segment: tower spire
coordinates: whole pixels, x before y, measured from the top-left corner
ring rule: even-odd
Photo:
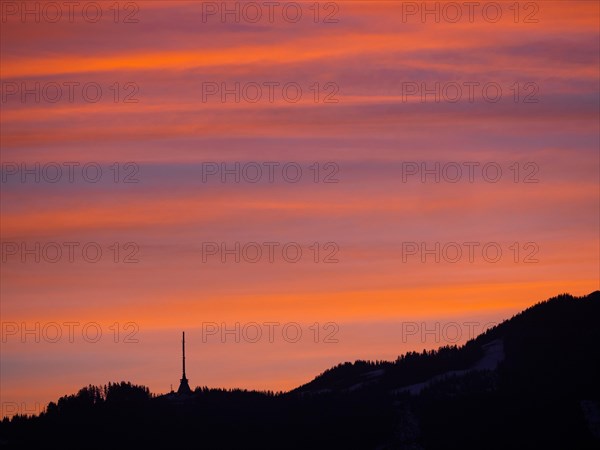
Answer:
[[[182,335],[182,368],[183,378],[186,378],[185,367],[185,332],[183,332]]]
[[[177,392],[179,394],[191,394],[191,389],[190,389],[188,381],[186,377],[185,364],[185,331],[182,334],[182,379],[181,377],[179,388]]]

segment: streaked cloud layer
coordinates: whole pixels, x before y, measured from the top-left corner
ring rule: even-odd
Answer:
[[[445,342],[402,342],[398,331],[404,321],[498,321],[536,301],[561,292],[584,294],[598,288],[599,252],[599,76],[598,3],[583,1],[542,1],[534,15],[522,4],[517,24],[509,1],[502,4],[504,16],[494,24],[478,15],[452,23],[403,16],[402,2],[338,2],[337,23],[321,23],[328,12],[323,2],[318,24],[306,2],[302,21],[221,22],[216,15],[203,19],[203,2],[140,1],[135,23],[115,23],[110,10],[94,25],[76,16],[73,23],[23,22],[18,15],[3,16],[0,49],[2,53],[2,274],[2,321],[20,324],[100,323],[105,333],[99,342],[21,343],[18,335],[2,335],[2,401],[46,402],[86,384],[131,379],[161,393],[178,380],[178,332],[184,327],[190,335],[189,375],[195,385],[289,389],[342,360],[392,358],[405,350],[439,346]],[[339,324],[338,343],[288,342],[241,344],[202,341],[202,323],[270,322],[299,323],[306,334],[314,322]],[[219,254],[202,261],[206,241],[229,245],[272,242],[299,244],[305,256],[299,261],[222,262]],[[272,184],[265,176],[255,183],[207,174],[208,164],[247,167],[276,163]],[[70,263],[65,256],[54,264],[13,253],[12,243],[30,249],[50,243],[80,242]],[[53,172],[21,178],[21,166],[51,170],[54,164],[76,163],[74,181],[44,182]],[[430,249],[456,243],[465,253],[456,263],[451,252],[436,263],[433,256],[405,255],[408,242]],[[138,344],[113,343],[113,323],[139,325]],[[97,243],[105,252],[97,264],[86,261],[79,251],[87,243]],[[100,181],[88,182],[81,170],[88,163],[103,168]],[[299,182],[288,182],[282,166],[292,163],[303,170]],[[207,86],[232,89],[240,83],[240,102],[231,94],[207,94]],[[490,242],[503,250],[497,263],[480,252]],[[430,173],[423,184],[420,171],[439,168],[440,182]],[[471,263],[464,243],[478,243]],[[323,262],[334,242],[336,263]],[[288,101],[298,86],[303,92],[297,102]],[[246,100],[255,97],[259,85],[263,96],[254,103]],[[131,252],[138,263],[122,263]],[[97,85],[103,94],[91,103]],[[524,17],[535,17],[538,23],[524,23]],[[455,103],[457,85],[463,95]],[[457,165],[463,177],[454,180]]]

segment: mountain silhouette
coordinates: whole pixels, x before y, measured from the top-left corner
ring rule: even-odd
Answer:
[[[581,298],[564,294],[539,303],[460,346],[445,346],[433,351],[409,352],[392,361],[360,361],[344,363],[327,370],[306,384],[286,393],[197,388],[192,393],[152,395],[146,387],[123,382],[100,387],[89,386],[49,404],[45,412],[35,417],[16,416],[0,422],[0,442],[4,448],[69,448],[86,449],[131,448],[267,449],[408,449],[412,450],[447,449],[600,449],[600,325],[600,290]]]

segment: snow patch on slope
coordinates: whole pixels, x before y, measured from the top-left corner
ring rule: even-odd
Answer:
[[[473,371],[491,370],[495,370],[499,363],[505,358],[503,341],[500,338],[482,346],[484,353],[483,357],[472,366],[465,370],[461,370],[449,371],[431,378],[423,382],[410,385],[391,391],[394,393],[408,392],[413,395],[417,395],[421,393],[421,391],[432,383],[439,381],[452,376],[461,376]]]

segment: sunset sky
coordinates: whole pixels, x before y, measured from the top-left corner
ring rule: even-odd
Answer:
[[[1,221],[2,261],[0,279],[2,337],[0,388],[3,415],[16,402],[30,411],[86,385],[128,380],[163,394],[180,381],[180,331],[187,331],[189,385],[284,390],[296,387],[337,363],[362,359],[393,359],[403,352],[466,341],[469,322],[476,332],[543,299],[565,292],[581,296],[599,288],[599,3],[591,1],[560,1],[502,2],[499,19],[493,7],[458,11],[446,2],[427,2],[441,17],[411,11],[422,2],[368,1],[302,2],[270,12],[263,2],[239,3],[240,17],[213,12],[222,2],[164,1],[119,2],[119,16],[109,2],[98,2],[103,17],[85,2],[55,21],[56,10],[45,2],[27,2],[27,9],[40,12],[23,15],[21,2],[1,2]],[[278,322],[272,344],[265,335],[257,342],[221,342],[220,334],[203,337],[203,322],[235,329],[236,324]],[[256,264],[236,255],[206,254],[208,242],[232,248],[258,242],[263,256]],[[281,337],[283,325],[292,323],[303,331],[296,344]],[[303,250],[296,264],[282,256],[282,247],[291,242]],[[92,323],[103,329],[96,343],[82,337],[82,326]],[[85,245],[99,246],[103,253],[96,264],[81,255]],[[233,174],[221,179],[221,166],[247,168],[237,183]],[[439,333],[406,336],[407,322]],[[457,340],[440,331],[456,323],[463,333]],[[439,262],[421,251],[440,244]],[[271,263],[264,243],[277,243]],[[34,254],[36,245],[49,251],[37,262]],[[264,170],[258,183],[249,182],[258,166]],[[66,323],[77,322],[72,343]],[[54,324],[59,324],[63,335],[54,343]],[[62,167],[62,178],[52,184],[56,166]],[[71,263],[65,243],[76,243]],[[103,170],[99,182],[92,182],[97,166]],[[270,183],[265,164],[272,164],[274,177]],[[54,244],[63,250],[54,263]],[[239,103],[233,92],[239,82]]]

